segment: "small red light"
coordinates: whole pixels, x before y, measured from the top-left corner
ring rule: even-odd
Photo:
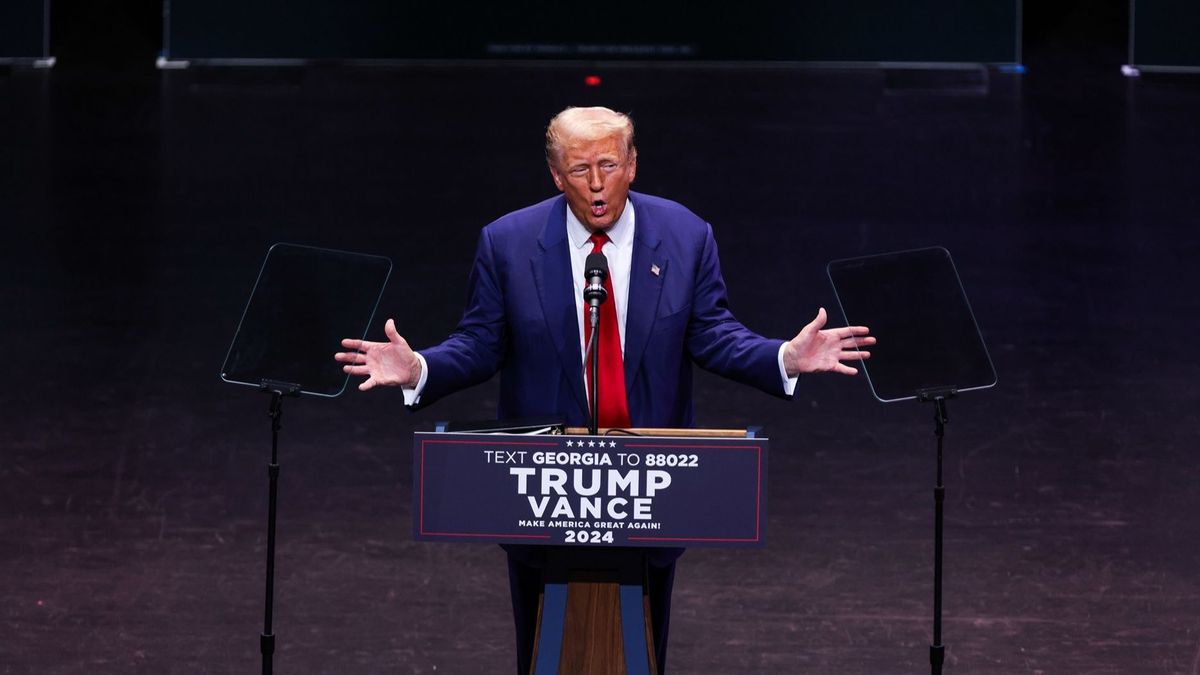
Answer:
[[[601,78],[596,75],[589,75],[585,77],[584,82],[586,86],[593,87],[600,86],[601,82]]]

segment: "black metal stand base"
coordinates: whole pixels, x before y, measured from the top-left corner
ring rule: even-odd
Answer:
[[[930,661],[933,674],[934,673],[941,673],[944,660],[945,650],[944,645],[938,644],[930,646]]]
[[[262,671],[264,675],[268,675],[273,672],[273,657],[275,646],[275,635],[260,635],[260,651],[262,655]]]

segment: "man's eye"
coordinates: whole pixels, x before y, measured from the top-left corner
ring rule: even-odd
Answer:
[[[575,167],[570,170],[571,175],[584,175],[587,171],[587,167]]]

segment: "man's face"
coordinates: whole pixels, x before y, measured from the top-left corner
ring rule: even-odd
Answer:
[[[624,141],[619,133],[605,138],[593,140],[565,138],[557,157],[550,162],[550,169],[556,186],[566,197],[569,207],[578,220],[593,232],[606,230],[619,218],[625,206],[630,186],[636,174],[636,154],[628,156]]]

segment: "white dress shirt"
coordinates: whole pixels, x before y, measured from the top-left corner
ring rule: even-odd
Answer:
[[[631,203],[627,200],[621,216],[607,231],[610,241],[605,243],[601,251],[607,259],[613,294],[606,302],[616,302],[616,312],[621,348],[624,355],[629,288],[635,223],[635,214]],[[574,280],[576,312],[582,355],[586,352],[583,293],[586,285],[584,276],[586,257],[592,253],[593,243],[589,240],[592,234],[568,208],[566,219],[567,234],[570,245],[572,276]]]

